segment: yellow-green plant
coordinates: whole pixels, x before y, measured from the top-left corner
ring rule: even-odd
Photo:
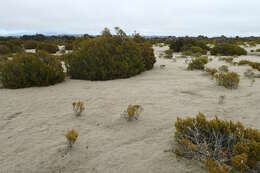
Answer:
[[[232,167],[237,170],[244,172],[256,171],[257,164],[260,160],[260,131],[256,129],[252,128],[246,128],[239,122],[236,123],[231,121],[222,120],[217,117],[208,121],[204,114],[200,113],[194,118],[190,117],[184,118],[177,118],[175,125],[176,130],[175,133],[175,139],[178,145],[175,153],[179,156],[201,160],[205,162],[209,172],[216,173],[222,173],[222,171],[229,171],[228,167]]]
[[[221,72],[228,72],[229,70],[227,65],[223,65],[221,66],[220,66],[218,70]]]
[[[202,57],[197,57],[192,59],[190,63],[188,65],[188,70],[204,70],[205,63],[206,65],[208,62],[208,57],[206,56],[200,56]]]
[[[74,112],[76,116],[80,116],[81,114],[85,109],[85,105],[83,101],[76,101],[72,103],[73,109]]]
[[[214,75],[218,72],[216,68],[206,68],[205,71],[211,75],[213,78],[214,76]]]
[[[224,86],[225,88],[232,89],[237,89],[240,81],[240,77],[237,73],[233,72],[220,72],[215,75],[216,80],[219,86]]]
[[[130,105],[132,104],[128,105],[127,110],[124,111],[123,114],[122,114],[125,119],[129,121],[138,120],[138,119],[140,115],[143,111],[143,110],[142,106],[138,105]]]
[[[75,143],[78,137],[79,136],[77,131],[73,129],[71,130],[70,130],[65,134],[66,140],[67,138],[69,148],[72,148],[73,144]]]

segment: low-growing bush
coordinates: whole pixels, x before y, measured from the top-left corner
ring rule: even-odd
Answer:
[[[216,68],[206,68],[205,71],[213,77],[214,77],[217,72],[218,72]]]
[[[0,46],[0,55],[4,55],[12,53],[11,49],[7,46],[3,44],[1,45]]]
[[[258,69],[256,70],[260,71],[260,63],[256,62],[254,62],[247,60],[242,60],[240,61],[239,61],[238,65],[248,65],[252,67],[254,69]]]
[[[25,41],[23,45],[25,49],[36,49],[38,45],[38,42],[37,41],[29,40],[27,41]]]
[[[228,63],[232,63],[234,59],[233,57],[220,57],[219,59],[220,61],[224,61]]]
[[[37,52],[38,50],[42,51],[45,51],[49,53],[55,53],[59,50],[57,45],[50,43],[42,43],[38,44],[37,48]]]
[[[219,72],[221,73],[217,73],[215,76],[217,83],[220,86],[224,86],[225,88],[232,89],[237,89],[240,81],[240,77],[237,73],[233,72]]]
[[[205,66],[206,63],[207,65],[208,61],[208,57],[206,56],[200,56],[202,57],[197,57],[192,59],[190,63],[188,65],[188,70],[204,70]]]
[[[173,55],[173,50],[169,49],[165,51],[165,55],[164,58],[168,59],[172,59]]]
[[[185,118],[177,118],[175,125],[176,130],[175,134],[175,138],[178,144],[178,146],[174,152],[179,156],[201,160],[205,162],[207,168],[210,173],[224,173],[228,172],[233,169],[244,172],[256,171],[256,165],[260,160],[260,134],[259,130],[251,128],[246,128],[239,122],[235,123],[231,121],[222,120],[217,117],[211,120],[207,120],[204,114],[200,113],[194,118],[189,117]]]
[[[78,44],[79,48],[73,51],[74,52],[65,56],[65,62],[67,69],[69,75],[74,79],[97,80],[108,80],[120,78],[127,78],[141,73],[146,70],[152,69],[155,62],[155,58],[152,47],[149,43],[139,43],[135,42],[132,38],[128,37],[123,31],[117,28],[117,35],[112,35],[108,29],[104,30],[102,36],[97,37],[93,39],[85,39]]]
[[[260,49],[256,49],[256,52],[260,52]]]
[[[36,54],[24,53],[18,54],[11,60],[6,60],[2,63],[1,68],[1,76],[2,74],[1,81],[5,88],[24,88],[34,86],[46,86],[55,84],[61,82],[65,79],[65,75],[60,61],[54,58],[46,53],[40,52]]]
[[[79,136],[77,131],[73,129],[69,131],[65,134],[65,136],[68,142],[68,147],[71,148],[72,148],[73,145],[76,141],[78,137]]]
[[[246,55],[247,53],[248,52],[244,49],[236,45],[231,44],[227,43],[220,43],[216,45],[215,44],[215,48],[214,46],[210,51],[212,55],[216,55],[229,56],[238,55],[238,56],[242,55]]]
[[[221,66],[217,69],[221,72],[228,72],[229,70],[227,65],[223,65]]]
[[[123,118],[124,118],[128,121],[138,120],[138,119],[140,115],[143,111],[143,110],[142,106],[138,105],[133,105],[129,104],[131,105],[128,105],[127,111],[126,109],[122,114]]]
[[[206,54],[207,50],[209,49],[207,45],[203,42],[195,39],[189,38],[179,38],[172,40],[170,43],[170,49],[171,49],[175,52],[179,52],[190,51],[195,53],[200,52],[202,54]]]
[[[72,103],[73,109],[74,112],[76,116],[80,116],[81,114],[85,109],[85,105],[83,101],[76,101]]]

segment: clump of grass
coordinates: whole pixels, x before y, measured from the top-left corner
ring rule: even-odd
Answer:
[[[188,65],[188,70],[204,70],[205,66],[206,63],[207,65],[208,61],[208,57],[206,56],[200,56],[202,57],[193,58],[189,64]]]
[[[233,72],[220,72],[215,75],[216,80],[219,86],[224,86],[225,88],[232,89],[237,89],[240,81],[240,77],[237,73]]]
[[[247,60],[242,60],[240,61],[239,61],[238,65],[248,65],[252,67],[254,69],[258,69],[256,70],[260,71],[260,63],[256,62],[254,62]]]
[[[227,65],[223,65],[221,66],[217,69],[221,72],[228,72],[229,70]]]
[[[142,106],[138,105],[130,105],[132,104],[128,105],[128,106],[127,110],[124,111],[122,115],[127,121],[129,121],[138,120],[138,119],[140,115],[143,111],[143,110]]]
[[[72,103],[73,109],[74,112],[76,116],[80,116],[81,114],[85,109],[85,105],[83,101],[76,101]]]
[[[216,68],[206,68],[205,71],[213,77],[214,77],[217,72],[218,72]]]
[[[178,156],[182,156],[188,158],[193,158],[205,162],[207,168],[210,173],[225,173],[234,170],[245,172],[245,171],[250,172],[257,171],[257,164],[260,160],[260,134],[259,130],[252,128],[246,128],[239,122],[234,122],[220,119],[216,117],[210,120],[206,119],[205,114],[200,113],[194,118],[190,117],[184,118],[177,118],[175,125],[176,130],[175,135],[175,139],[178,145],[175,152]]]
[[[234,59],[234,57],[220,57],[219,59],[220,61],[224,61],[228,63],[232,64],[232,63]]]
[[[172,59],[173,54],[173,50],[169,49],[165,51],[165,55],[164,58],[168,59]]]
[[[73,129],[69,131],[65,134],[65,136],[68,142],[68,147],[71,148],[72,148],[73,145],[76,141],[78,137],[78,132],[75,130]]]

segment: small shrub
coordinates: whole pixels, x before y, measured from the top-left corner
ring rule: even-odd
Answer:
[[[188,65],[188,70],[204,70],[205,66],[206,63],[207,65],[208,61],[208,57],[206,56],[200,56],[202,57],[195,58],[194,57]]]
[[[234,168],[243,172],[246,171],[250,172],[256,171],[257,162],[260,162],[260,131],[256,129],[250,128],[246,128],[239,122],[235,123],[231,121],[222,120],[217,117],[211,120],[207,120],[204,114],[200,113],[194,118],[190,117],[184,118],[177,118],[175,125],[176,130],[175,134],[175,138],[178,144],[177,148],[174,152],[180,156],[205,161],[206,166],[209,172],[214,173],[223,173],[231,171],[230,167],[234,169]]]
[[[234,45],[226,43],[221,43],[223,44],[218,44],[210,50],[211,54],[214,55],[218,55],[229,56],[238,55],[238,56],[242,55],[246,55],[247,53],[248,52],[244,49],[236,45]]]
[[[221,66],[217,69],[221,72],[228,72],[229,70],[227,65],[223,65]]]
[[[260,52],[260,49],[256,49],[256,52]]]
[[[233,72],[221,72],[215,75],[215,77],[217,82],[219,86],[224,86],[225,88],[232,89],[237,89],[240,81],[240,77],[237,73]]]
[[[138,105],[132,105],[130,104],[127,109],[127,110],[124,111],[122,115],[127,121],[129,121],[138,120],[138,119],[140,115],[143,111],[143,110],[142,106]]]
[[[238,65],[248,65],[252,67],[254,69],[258,69],[256,70],[260,71],[260,63],[256,62],[254,62],[246,60],[242,60],[240,61],[239,61]]]
[[[232,57],[223,57],[219,58],[220,61],[224,61],[228,63],[233,63],[234,58]]]
[[[165,51],[165,55],[164,58],[168,59],[172,59],[173,54],[173,50],[169,49]]]
[[[213,78],[214,76],[214,75],[218,72],[216,68],[206,68],[205,71],[211,75]]]
[[[76,101],[78,102],[74,102],[72,103],[73,109],[73,110],[76,116],[80,116],[81,114],[85,109],[85,105],[83,101]]]
[[[73,50],[73,44],[71,43],[66,43],[65,46],[65,50]]]
[[[59,50],[57,45],[49,43],[42,43],[37,46],[37,50],[45,51],[49,53],[55,53]]]
[[[38,45],[38,43],[37,42],[32,40],[27,40],[29,41],[25,41],[24,44],[24,48],[27,49],[36,49]]]
[[[10,88],[14,89],[19,88],[24,88],[34,86],[44,86],[53,85],[57,83],[61,82],[65,79],[65,75],[60,61],[47,54],[48,53],[40,52],[38,54],[34,54],[26,53],[18,54],[11,60],[7,60],[3,61],[1,66],[0,73],[2,74],[1,81],[5,88]]]
[[[65,136],[68,142],[68,147],[71,148],[72,148],[73,145],[76,141],[78,137],[78,132],[76,130],[72,129],[73,130],[68,131]]]
[[[4,55],[12,53],[12,52],[8,46],[4,45],[0,45],[0,55]]]

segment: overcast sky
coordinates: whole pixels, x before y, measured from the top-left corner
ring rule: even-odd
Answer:
[[[218,35],[237,36],[235,35],[246,36],[251,35],[260,36],[260,0],[0,0],[0,35],[14,34],[19,33],[59,33],[80,34],[84,33],[93,34],[98,34],[102,31],[104,27],[113,28],[117,25],[130,34],[134,32],[135,30],[143,35],[175,35],[179,36],[188,35],[201,35],[214,36]]]

